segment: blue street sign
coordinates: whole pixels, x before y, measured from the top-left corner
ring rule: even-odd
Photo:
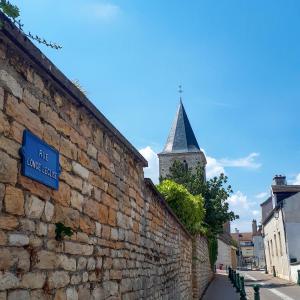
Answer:
[[[23,140],[22,147],[20,153],[22,157],[22,166],[21,171],[23,175],[28,177],[52,188],[58,191],[59,183],[59,177],[61,170],[59,163],[59,152],[26,129],[23,133]]]

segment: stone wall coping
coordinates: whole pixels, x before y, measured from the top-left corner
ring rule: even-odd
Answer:
[[[193,239],[193,237],[179,219],[168,204],[167,203],[165,199],[158,190],[150,178],[145,178],[144,180],[146,185],[156,196],[159,200],[160,202],[165,208],[172,217],[173,217],[183,230],[188,236],[189,238]]]
[[[148,167],[148,162],[138,151],[112,124],[96,107],[62,72],[35,46],[4,14],[0,11],[0,21],[5,25],[0,30],[6,37],[18,47],[22,54],[34,64],[40,72],[56,86],[58,86],[66,92],[71,98],[91,112],[93,116],[103,124],[113,136],[114,136],[131,152],[138,161],[142,163],[143,167]]]

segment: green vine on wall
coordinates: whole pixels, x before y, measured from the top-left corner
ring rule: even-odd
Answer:
[[[57,241],[61,241],[62,240],[64,236],[69,236],[70,238],[73,234],[73,232],[71,228],[64,225],[64,224],[60,222],[55,224],[56,226],[55,232],[56,234],[55,238]]]
[[[24,24],[22,24],[20,18],[19,20],[20,15],[20,11],[18,6],[12,4],[10,1],[6,0],[0,0],[0,11],[2,11],[18,28],[25,36],[29,38],[38,42],[38,43],[46,45],[46,46],[57,50],[62,48],[63,47],[57,44],[58,43],[50,42],[46,41],[45,39],[38,36],[39,35],[34,35],[29,32],[25,32],[24,29]],[[4,24],[0,22],[0,30],[4,25]]]
[[[208,237],[208,243],[209,257],[212,270],[213,269],[214,269],[215,264],[217,260],[218,252],[218,244],[216,236],[213,235]]]

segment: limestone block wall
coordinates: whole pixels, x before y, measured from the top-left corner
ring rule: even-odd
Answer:
[[[50,299],[61,300],[92,299],[193,299],[192,238],[181,224],[150,181],[143,178],[143,168],[147,163],[132,146],[63,74],[30,42],[26,40],[15,28],[7,25],[7,21],[0,13],[0,20],[5,23],[5,29],[0,31],[0,299]],[[24,129],[28,129],[33,133],[60,152],[61,175],[58,192],[20,174],[21,160],[19,152]],[[55,225],[58,221],[73,229],[74,234],[58,242],[55,238]],[[202,277],[210,276],[206,269],[196,268]]]
[[[206,288],[212,279],[213,277],[213,273],[211,269],[209,258],[208,245],[207,239],[200,235],[193,239],[193,260],[192,264],[193,272],[193,299],[200,299],[204,292]]]

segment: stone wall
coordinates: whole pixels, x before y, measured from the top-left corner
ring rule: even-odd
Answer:
[[[193,299],[200,299],[211,280],[213,276],[211,268],[209,259],[208,244],[207,239],[201,236],[198,236],[193,239],[193,260],[192,264],[193,272]]]
[[[143,178],[143,168],[148,164],[138,152],[61,72],[30,42],[26,39],[0,15],[0,20],[6,24],[0,32],[0,299],[46,299],[65,300],[90,299],[193,299],[192,285],[196,277],[201,290],[212,274],[206,267],[192,267],[193,256],[192,249],[193,242],[191,237],[156,190],[151,181]],[[55,191],[39,183],[21,175],[21,159],[19,153],[24,129],[28,129],[60,152],[60,163],[62,171],[60,177],[59,190]],[[73,229],[74,234],[58,242],[55,238],[55,225],[58,221]],[[207,247],[203,238],[198,237],[196,254],[207,260]]]

